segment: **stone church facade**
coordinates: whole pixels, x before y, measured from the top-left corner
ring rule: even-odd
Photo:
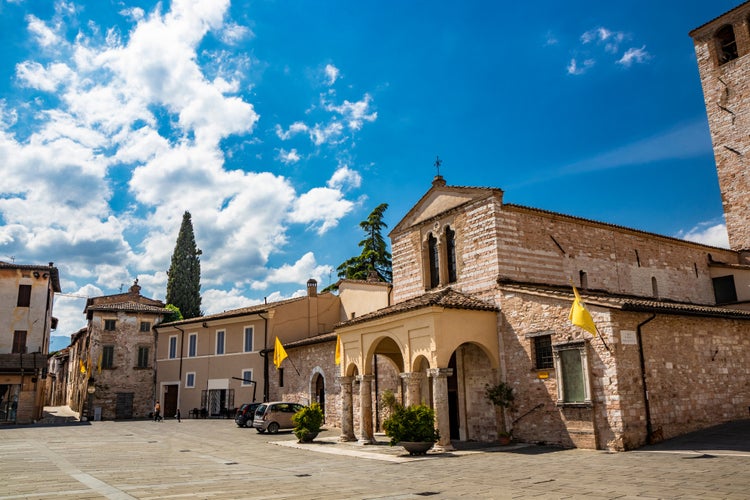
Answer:
[[[402,379],[401,398],[407,404],[425,402],[436,409],[442,447],[449,449],[453,440],[494,441],[502,427],[495,410],[484,395],[486,386],[503,381],[514,387],[515,401],[504,422],[518,440],[569,446],[615,450],[629,449],[728,420],[745,417],[750,401],[747,384],[750,340],[750,313],[738,302],[716,306],[714,275],[732,272],[740,283],[747,278],[738,252],[503,202],[501,189],[449,186],[438,176],[432,187],[392,231],[394,305],[337,326],[344,350],[342,395],[358,402],[359,413],[341,417],[345,438],[372,441],[372,416],[379,397],[375,392],[374,356],[389,360]],[[568,315],[573,299],[571,283],[579,289],[600,332],[596,337],[569,322]]]

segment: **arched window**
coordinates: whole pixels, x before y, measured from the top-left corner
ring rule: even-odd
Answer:
[[[651,278],[652,288],[652,293],[653,297],[658,298],[659,296],[657,279],[654,277]]]
[[[725,25],[717,31],[715,37],[717,45],[718,59],[720,65],[737,58],[738,57],[738,53],[735,35],[732,25]]]
[[[437,240],[431,232],[428,239],[428,249],[430,280],[430,289],[434,288],[438,286],[440,281],[439,278],[439,260]]]
[[[455,232],[448,226],[446,226],[445,234],[446,240],[447,267],[448,275],[448,282],[453,283],[457,281],[456,253]]]
[[[584,289],[588,287],[587,274],[585,271],[581,270],[580,272],[579,270],[579,276],[580,286],[583,290]]]

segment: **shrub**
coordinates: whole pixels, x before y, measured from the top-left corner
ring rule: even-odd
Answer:
[[[295,426],[293,431],[296,437],[301,441],[308,439],[310,435],[317,435],[320,431],[324,418],[323,412],[319,404],[315,402],[293,414],[292,421]]]
[[[435,414],[433,409],[425,405],[418,405],[405,407],[397,403],[390,417],[383,422],[383,427],[387,436],[390,437],[390,443],[392,446],[404,442],[436,442],[439,438],[439,434],[437,430],[434,426],[435,422]]]

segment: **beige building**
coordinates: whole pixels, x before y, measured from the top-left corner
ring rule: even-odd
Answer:
[[[54,293],[61,291],[58,270],[50,262],[48,266],[27,265],[0,262],[0,338],[0,423],[31,423],[42,418],[44,399],[44,384],[42,380],[46,375],[47,358],[50,340],[50,331],[56,327],[57,319],[52,316]]]
[[[229,311],[160,325],[157,330],[157,395],[166,416],[174,416],[178,407],[185,418],[196,413],[214,417],[231,415],[234,409],[247,402],[294,398],[302,403],[335,401],[335,373],[332,367],[322,368],[326,364],[323,358],[308,370],[306,365],[295,365],[295,342],[311,345],[322,342],[328,346],[332,364],[334,342],[330,335],[335,324],[343,320],[388,304],[389,285],[350,281],[340,284],[340,294],[326,293],[318,294],[315,279],[307,282],[307,296]],[[277,370],[272,361],[274,343],[277,336],[283,345],[290,345],[289,359]],[[329,406],[326,413],[329,420],[338,413]]]
[[[148,417],[154,408],[155,339],[155,326],[171,313],[162,302],[142,296],[137,280],[127,293],[88,298],[84,312],[88,321],[87,326],[71,336],[71,343],[65,355],[51,360],[51,367],[55,369],[56,377],[64,372],[67,381],[67,403],[73,410],[90,419],[125,419]],[[56,365],[66,356],[68,365],[65,371]]]

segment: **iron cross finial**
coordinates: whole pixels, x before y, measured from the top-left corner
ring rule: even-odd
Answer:
[[[434,166],[436,167],[437,171],[437,176],[440,176],[440,165],[442,164],[442,160],[438,157],[440,156],[436,156],[436,161],[435,159]]]

